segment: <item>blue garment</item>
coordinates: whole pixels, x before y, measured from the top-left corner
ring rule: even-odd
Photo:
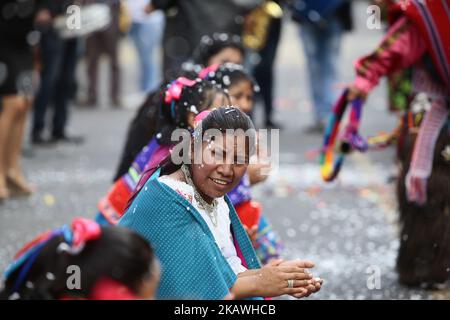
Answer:
[[[299,30],[303,45],[309,76],[309,81],[314,109],[315,122],[323,122],[327,121],[334,103],[337,97],[337,91],[334,87],[337,82],[339,54],[341,38],[343,28],[342,24],[337,16],[333,16],[328,19],[326,24],[322,26],[306,21],[300,25]]]
[[[154,19],[152,20],[146,20],[142,22],[133,22],[130,29],[130,35],[136,47],[139,59],[141,76],[140,74],[140,89],[145,92],[150,92],[157,89],[161,76],[161,72],[159,64],[156,60],[156,51],[160,46],[164,24],[164,19]]]
[[[157,172],[144,186],[118,224],[134,230],[150,241],[161,264],[162,275],[157,294],[157,299],[223,299],[227,294],[236,281],[237,277],[224,257],[216,243],[210,230],[198,211],[185,199],[174,190],[154,178],[159,173]],[[260,264],[249,239],[229,199],[224,197],[230,210],[231,227],[234,238],[242,254],[249,269],[260,268]]]
[[[101,212],[98,212],[95,217],[95,220],[99,225],[104,226],[110,226],[112,225],[104,216]]]
[[[284,248],[284,246],[279,236],[274,230],[272,226],[267,219],[266,215],[262,214],[258,226],[257,235],[255,249],[258,257],[264,266],[266,264],[272,259],[278,259],[280,258]]]
[[[291,6],[292,13],[295,19],[314,22],[315,23],[322,19],[328,19],[335,12],[337,8],[343,4],[343,0],[294,0]]]

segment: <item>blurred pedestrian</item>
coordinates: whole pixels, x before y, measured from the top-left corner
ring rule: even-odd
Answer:
[[[264,109],[264,127],[269,129],[276,128],[280,129],[282,127],[273,120],[274,86],[274,64],[282,30],[282,16],[283,12],[282,7],[284,0],[268,1],[264,1],[262,5],[250,13],[246,18],[244,35],[247,29],[254,38],[257,43],[247,43],[255,52],[250,60],[252,65],[252,73],[260,88],[257,98],[261,98]],[[263,23],[268,23],[265,27],[265,33],[261,30],[264,26]]]
[[[308,69],[310,92],[314,112],[313,123],[306,128],[306,133],[311,133],[322,134],[325,123],[328,119],[334,102],[337,96],[335,87],[338,80],[338,65],[340,57],[341,38],[344,31],[349,31],[352,27],[351,2],[346,0],[294,0],[291,7],[293,20],[300,24],[299,28],[299,32],[302,42]]]
[[[100,300],[121,300],[154,299],[160,276],[159,264],[149,243],[142,237],[136,233],[124,228],[114,227],[101,227],[94,221],[82,218],[76,218],[72,222],[70,227],[66,225],[60,228],[45,232],[25,245],[16,255],[14,262],[6,269],[4,287],[0,294],[0,299],[22,300],[66,300],[77,299]],[[79,276],[78,280],[70,281],[75,275]],[[67,283],[74,283],[74,288],[69,287]]]
[[[70,136],[67,132],[67,127],[69,112],[69,103],[73,95],[75,70],[77,62],[77,47],[78,43],[76,38],[64,39],[53,26],[53,21],[57,16],[66,15],[68,7],[73,4],[73,1],[67,0],[56,0],[54,1],[47,1],[43,7],[46,17],[37,25],[41,35],[39,47],[40,69],[40,83],[33,108],[33,121],[31,133],[31,142],[35,145],[41,145],[56,142],[82,143],[83,138],[78,136]],[[51,134],[50,139],[45,138],[44,134],[49,105],[53,108]]]
[[[31,193],[32,189],[25,178],[20,163],[20,157],[23,141],[27,114],[32,102],[34,93],[33,84],[33,57],[32,46],[36,45],[40,34],[34,31],[34,19],[39,22],[46,19],[46,12],[38,9],[41,2],[30,0],[24,1],[8,0],[2,2],[0,6],[1,15],[0,20],[0,147],[0,201],[7,199],[14,193],[27,195]]]
[[[188,1],[178,0],[153,0],[149,10],[163,10],[166,16],[166,22],[163,39],[164,63],[163,61],[164,77],[167,81],[174,76],[171,70],[179,70],[182,63],[191,57],[195,49],[200,42],[202,35],[216,33],[226,33],[232,35],[241,35],[244,21],[244,17],[248,12],[259,4],[260,0],[192,0]]]
[[[140,67],[140,77],[139,84],[140,90],[147,93],[156,89],[161,80],[161,70],[160,65],[157,60],[157,52],[161,47],[161,42],[164,25],[164,15],[161,11],[157,11],[147,14],[145,9],[148,4],[149,0],[128,0],[126,3],[130,11],[132,22],[130,31],[130,35],[136,47],[138,55]]]
[[[98,71],[100,58],[105,54],[109,57],[110,74],[109,77],[110,81],[109,94],[110,102],[114,108],[121,107],[121,102],[120,97],[121,93],[120,78],[121,80],[118,51],[118,47],[121,34],[119,27],[119,19],[121,4],[121,0],[84,0],[85,4],[92,3],[100,3],[108,5],[110,9],[111,18],[111,22],[105,29],[92,33],[86,40],[86,57],[88,80],[88,99],[81,104],[92,107],[97,105],[98,101]]]

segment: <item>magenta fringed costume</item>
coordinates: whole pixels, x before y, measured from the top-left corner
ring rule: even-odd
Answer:
[[[397,264],[400,282],[409,285],[425,285],[429,286],[446,281],[449,277],[450,259],[450,131],[449,108],[450,76],[450,38],[448,34],[450,27],[450,0],[430,0],[426,1],[403,1],[396,12],[401,16],[392,26],[378,47],[373,53],[358,60],[355,64],[357,76],[353,86],[366,93],[370,92],[378,83],[380,78],[406,68],[412,67],[412,75],[413,93],[415,97],[408,111],[404,116],[402,136],[399,140],[399,159],[401,164],[397,190],[401,225],[400,246]],[[425,103],[422,94],[426,94]]]
[[[136,188],[140,189],[142,187],[139,183],[141,177],[152,173],[149,169],[157,166],[170,152],[170,146],[159,144],[155,138],[153,138],[146,147],[145,146],[138,155],[126,174],[119,178],[111,187],[107,193],[98,203],[99,215],[97,218],[98,221],[106,220],[108,224],[116,225],[126,210],[128,202],[132,196]]]

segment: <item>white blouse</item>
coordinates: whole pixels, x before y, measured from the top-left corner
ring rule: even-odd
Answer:
[[[182,196],[196,208],[208,226],[222,254],[225,258],[236,275],[247,270],[242,264],[242,260],[238,257],[231,232],[231,224],[229,216],[229,209],[227,204],[223,197],[215,199],[218,201],[217,216],[217,227],[215,227],[206,211],[198,203],[194,196],[194,191],[193,187],[186,183],[172,178],[166,175],[158,178],[159,181],[165,184],[174,190]]]

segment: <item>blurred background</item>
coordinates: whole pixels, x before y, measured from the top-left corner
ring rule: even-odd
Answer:
[[[177,16],[178,12],[155,10],[147,0],[109,1],[104,0],[79,3],[99,2],[110,7],[110,15],[103,17],[104,12],[93,13],[99,26],[91,26],[87,20],[80,33],[63,38],[45,26],[47,17],[40,17],[43,21],[38,33],[28,34],[27,39],[34,47],[35,72],[32,76],[34,99],[26,121],[21,152],[21,166],[33,193],[27,197],[10,197],[0,203],[0,273],[4,270],[22,244],[43,230],[60,226],[76,216],[94,217],[98,200],[110,186],[121,152],[129,123],[149,92],[158,87],[164,77],[170,77],[167,65],[185,58],[176,54],[185,44],[187,56],[191,39],[182,39],[184,34],[165,29]],[[273,62],[274,80],[273,110],[269,120],[262,99],[257,100],[252,116],[258,128],[280,128],[280,165],[265,182],[255,187],[254,198],[262,203],[265,213],[284,242],[286,258],[301,258],[316,262],[315,274],[324,279],[324,287],[311,299],[449,299],[449,289],[428,291],[403,287],[396,281],[395,262],[398,246],[398,217],[395,196],[395,153],[394,146],[381,151],[349,155],[338,179],[331,183],[322,182],[318,158],[315,153],[322,143],[321,127],[316,117],[310,92],[309,62],[305,52],[305,27],[293,19],[290,10],[286,8],[280,23],[278,48]],[[350,12],[352,28],[338,37],[338,46],[330,52],[337,60],[337,79],[331,92],[336,97],[355,77],[353,62],[373,49],[382,38],[386,27],[382,22],[379,28],[368,28],[372,13],[367,10],[372,1],[351,1]],[[364,107],[360,132],[366,137],[396,127],[397,117],[388,108],[386,85],[384,81],[369,97]],[[230,14],[237,24],[244,24],[245,15],[210,10],[218,21]],[[49,8],[52,18],[63,14],[71,3],[61,1],[59,8]],[[252,70],[260,57],[250,50],[246,62]],[[0,81],[7,78],[7,70],[0,65]],[[232,5],[252,6],[244,0],[234,0]],[[379,286],[373,288],[373,275],[379,276]],[[3,7],[1,14],[7,19],[10,9]],[[101,32],[87,32],[100,27],[106,25]],[[200,32],[190,25],[188,32]],[[273,31],[267,41],[275,41]],[[145,62],[140,55],[151,58]],[[0,43],[1,52],[7,47]],[[323,88],[323,95],[330,94]],[[210,1],[202,1],[205,7]]]

